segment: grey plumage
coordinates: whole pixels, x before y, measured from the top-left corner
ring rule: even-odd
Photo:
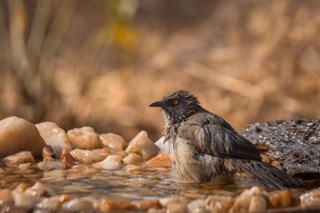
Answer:
[[[232,176],[236,172],[248,172],[255,176],[260,182],[270,188],[292,188],[301,187],[300,183],[283,171],[261,161],[261,157],[257,148],[250,142],[235,131],[230,124],[226,122],[223,118],[202,108],[197,98],[188,92],[184,91],[177,91],[164,96],[160,101],[152,103],[150,107],[161,107],[165,120],[165,131],[164,129],[165,142],[169,142],[169,153],[176,171],[181,180],[195,182],[209,181]]]

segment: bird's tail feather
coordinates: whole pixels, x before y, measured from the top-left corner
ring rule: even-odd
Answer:
[[[289,175],[283,171],[276,168],[269,164],[259,161],[249,161],[245,163],[242,162],[242,166],[243,172],[248,172],[254,175],[256,179],[257,179],[264,185],[270,188],[282,189],[287,188],[301,188],[302,186],[299,182]]]

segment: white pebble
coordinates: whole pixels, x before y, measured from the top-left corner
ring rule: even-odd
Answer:
[[[7,165],[15,165],[27,163],[33,163],[35,161],[33,157],[31,152],[29,151],[22,151],[15,154],[8,156],[3,159],[3,162]]]
[[[87,149],[91,150],[94,149],[101,148],[101,142],[99,137],[92,127],[84,127],[80,128],[77,128],[69,130],[67,133],[68,138],[71,145],[73,149],[78,148],[83,149]]]
[[[78,160],[78,161],[86,163],[94,163],[100,161],[102,161],[105,157],[102,155],[100,155],[96,152],[89,150],[75,149],[71,151],[70,152],[70,153],[74,159]]]

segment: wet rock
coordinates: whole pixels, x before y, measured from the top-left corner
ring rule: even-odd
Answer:
[[[126,211],[134,209],[134,207],[131,202],[132,201],[124,199],[120,199],[104,198],[106,199],[102,199],[100,203],[100,208],[99,208],[101,212],[107,212],[122,211]]]
[[[118,169],[122,167],[122,156],[118,155],[109,155],[106,159],[100,162],[92,164],[93,167],[98,169],[102,169],[113,170]]]
[[[33,157],[31,152],[29,151],[22,151],[15,154],[8,156],[3,159],[3,162],[7,165],[16,165],[26,163],[33,163],[35,161]]]
[[[299,204],[299,198],[297,193],[293,193],[295,192],[292,190],[287,189],[279,191],[273,192],[272,192],[269,197],[269,200],[271,207],[276,208],[285,208],[294,206]]]
[[[0,205],[5,204],[13,204],[14,202],[14,200],[10,190],[6,188],[2,189],[0,191]]]
[[[124,159],[123,157],[123,162],[126,164],[135,165],[141,163],[143,159],[142,158],[140,155],[133,153],[128,154]]]
[[[45,145],[43,148],[42,152],[42,156],[43,160],[48,161],[54,161],[55,157],[55,156],[54,152],[51,146]]]
[[[76,160],[81,161],[79,162],[89,163],[93,163],[104,160],[105,158],[106,157],[95,152],[90,150],[74,149],[71,152],[70,150],[70,155]]]
[[[40,197],[44,195],[46,191],[46,186],[43,184],[39,182],[37,182],[31,187],[26,189],[25,192],[25,193],[33,196],[37,196]]]
[[[139,210],[149,210],[147,209],[153,208],[157,209],[161,208],[161,206],[158,200],[133,200],[131,203],[133,206],[134,207]]]
[[[44,140],[46,144],[52,147],[56,157],[59,158],[63,149],[70,151],[72,147],[71,146],[68,139],[66,132],[55,123],[53,122],[43,122],[36,124],[37,129],[38,129],[41,136]]]
[[[20,190],[13,190],[12,193],[14,200],[14,205],[18,207],[22,207],[28,209],[30,209],[34,207],[37,203],[41,201],[41,198],[27,194],[24,193],[19,191]]]
[[[63,203],[62,205],[62,209],[68,211],[76,212],[81,211],[88,211],[93,209],[93,203],[91,201],[84,199],[80,198],[77,198],[70,200]]]
[[[205,200],[203,199],[198,199],[191,201],[188,205],[187,207],[189,211],[189,212],[196,213],[205,212],[206,210],[205,204]]]
[[[245,131],[241,133],[241,134],[256,145],[260,150],[264,150],[266,154],[270,157],[271,161],[277,160],[277,162],[272,162],[273,165],[280,166],[290,174],[311,174],[320,177],[320,120],[291,120],[289,121],[278,120],[270,122],[250,124]]]
[[[169,202],[166,207],[167,213],[183,213],[187,212],[187,205],[186,203],[178,202]]]
[[[64,169],[66,166],[62,162],[58,161],[43,161],[38,163],[38,167],[40,170],[47,171],[58,169]]]
[[[306,207],[320,207],[320,188],[316,188],[308,192],[301,195],[300,194],[301,206]]]
[[[226,196],[210,195],[212,196],[208,196],[205,201],[206,208],[208,211],[218,213],[223,212],[227,212],[233,204],[234,200],[231,196]]]
[[[59,196],[53,196],[55,197],[46,198],[42,199],[36,206],[37,208],[44,209],[50,209],[55,210],[61,207],[62,202],[61,201]]]
[[[109,133],[105,134],[101,134],[100,137],[101,141],[104,146],[108,147],[108,148],[111,152],[123,150],[127,147],[127,145],[123,137],[119,135],[112,133]]]
[[[229,212],[239,212],[243,211],[244,212],[248,212],[251,204],[252,208],[251,206],[253,212],[255,209],[253,208],[260,204],[255,203],[258,201],[261,201],[261,206],[264,206],[266,203],[266,201],[262,201],[262,198],[265,199],[266,193],[256,186],[253,187],[245,190],[236,198],[236,199],[232,206],[229,210]],[[258,197],[260,198],[255,198]],[[252,201],[252,205],[251,203]]]
[[[142,156],[144,161],[145,161],[157,155],[160,149],[149,139],[146,131],[141,131],[131,140],[126,150],[124,150],[128,153],[136,153]]]
[[[42,148],[45,144],[44,140],[43,140],[34,124],[31,123],[23,119],[13,116],[14,117],[9,117],[2,120],[0,122],[1,129],[0,134],[0,158],[6,157],[6,156],[14,154],[21,151],[31,151],[34,157],[41,156]]]
[[[71,154],[67,150],[63,149],[60,157],[61,163],[63,163],[65,167],[66,168],[70,168],[76,161]]]
[[[167,168],[171,167],[171,161],[169,157],[168,153],[161,153],[159,154],[146,162],[144,164],[145,167],[169,167]]]
[[[89,149],[89,150],[101,148],[101,143],[100,139],[98,135],[94,130],[93,128],[89,127],[84,127],[80,128],[77,128],[69,130],[67,133],[68,138],[71,145],[73,149],[77,148],[84,149]]]

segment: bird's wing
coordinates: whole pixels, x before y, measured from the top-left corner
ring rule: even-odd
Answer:
[[[253,144],[243,137],[238,134],[224,119],[217,115],[211,113],[201,112],[203,113],[198,113],[191,117],[185,122],[179,126],[179,137],[185,138],[192,143],[197,149],[201,153],[206,154],[217,157],[226,158],[230,158],[248,160],[254,160],[261,161],[261,156],[259,155],[259,151]]]

